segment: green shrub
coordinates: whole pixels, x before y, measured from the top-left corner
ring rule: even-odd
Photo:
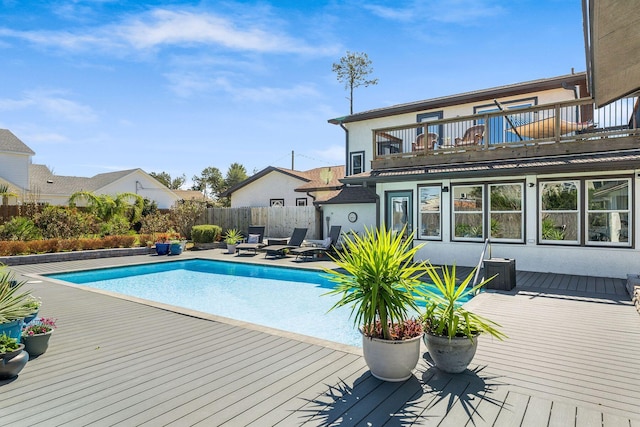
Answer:
[[[0,240],[15,240],[26,241],[30,240],[41,239],[42,235],[40,231],[36,226],[33,221],[25,217],[14,217],[2,226],[0,226]]]
[[[191,232],[192,240],[196,243],[212,243],[218,240],[222,233],[222,228],[217,225],[198,225],[192,227]]]
[[[144,234],[161,233],[165,233],[168,231],[173,229],[173,224],[169,214],[165,214],[158,211],[145,216],[141,220],[141,227],[139,232]]]
[[[199,201],[183,201],[176,204],[170,211],[170,216],[176,231],[188,239],[192,239],[191,232],[193,227],[201,216],[202,216],[206,209],[204,203]]]
[[[131,225],[128,219],[121,215],[115,215],[108,221],[101,224],[100,229],[100,235],[102,236],[123,235],[128,233],[131,228]]]
[[[97,233],[99,228],[98,222],[94,216],[89,214],[83,213],[76,209],[70,209],[66,207],[56,206],[47,206],[43,211],[35,216],[34,223],[41,231],[43,238],[48,239],[56,238],[60,239],[77,238],[88,235],[92,235]]]

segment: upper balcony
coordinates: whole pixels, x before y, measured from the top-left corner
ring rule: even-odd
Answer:
[[[597,110],[592,99],[588,98],[531,107],[506,110],[496,101],[496,112],[486,113],[377,129],[373,130],[374,159],[372,163],[372,170],[425,165],[465,162],[486,161],[620,150],[640,147],[640,121],[639,98],[634,97],[619,100]]]

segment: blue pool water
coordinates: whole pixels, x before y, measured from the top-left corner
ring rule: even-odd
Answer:
[[[349,316],[352,309],[345,307],[327,312],[337,300],[338,296],[321,296],[334,287],[334,283],[328,280],[322,272],[288,268],[208,260],[188,260],[55,274],[46,276],[55,279],[155,301],[288,331],[355,346],[361,346],[361,337]]]

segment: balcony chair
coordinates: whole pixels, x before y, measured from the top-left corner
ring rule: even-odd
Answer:
[[[438,143],[439,135],[436,133],[430,132],[426,134],[427,138],[426,150],[434,150],[440,144]],[[412,144],[412,151],[416,152],[417,151],[425,151],[425,147],[424,143],[425,137],[425,133],[420,134]]]
[[[477,145],[481,143],[484,136],[485,128],[484,124],[470,126],[465,132],[462,138],[455,138],[455,146],[464,146]]]

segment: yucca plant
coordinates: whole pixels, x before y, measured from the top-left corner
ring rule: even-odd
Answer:
[[[16,282],[12,273],[6,270],[6,266],[0,266],[0,323],[5,323],[28,316],[33,311],[29,305],[30,299],[30,292],[20,290],[25,282]]]
[[[473,286],[469,286],[472,282],[475,272],[475,268],[458,285],[456,277],[456,268],[455,263],[450,270],[447,266],[441,267],[442,275],[438,274],[438,269],[429,263],[427,272],[433,284],[433,288],[425,287],[417,291],[426,304],[425,312],[421,317],[423,321],[425,330],[433,334],[451,338],[458,337],[466,337],[472,340],[480,333],[485,332],[501,340],[507,336],[499,330],[500,324],[468,311],[462,306],[462,300],[467,297],[476,294],[484,285],[495,277],[488,278]]]
[[[352,306],[351,316],[357,326],[368,336],[377,330],[374,337],[388,340],[410,338],[422,335],[422,329],[417,330],[412,325],[405,326],[410,311],[418,311],[414,291],[423,283],[418,279],[427,272],[425,262],[413,263],[416,252],[424,245],[412,246],[413,234],[404,240],[405,229],[398,233],[382,228],[376,229],[366,229],[363,236],[356,234],[346,235],[343,246],[344,250],[331,257],[340,269],[334,270],[325,269],[331,281],[337,283],[336,287],[325,295],[341,295],[340,299],[330,310],[345,306]]]
[[[242,241],[243,237],[239,230],[235,229],[230,229],[226,232],[225,237],[225,242],[230,245],[235,245],[241,241]]]

